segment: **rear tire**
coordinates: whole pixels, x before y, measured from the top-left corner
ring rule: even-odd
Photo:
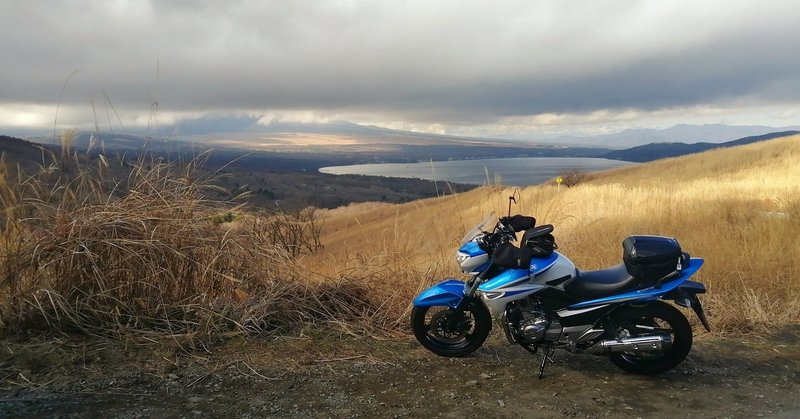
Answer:
[[[672,340],[671,345],[660,352],[654,353],[614,353],[609,355],[610,360],[618,367],[631,373],[647,375],[663,373],[679,365],[686,357],[690,351],[693,339],[691,326],[685,316],[673,306],[661,301],[655,301],[643,307],[631,307],[613,317],[613,327],[615,338],[623,338],[629,336],[643,336],[652,335],[654,332],[645,328],[637,328],[636,324],[659,328],[658,333],[670,333]]]
[[[416,339],[427,349],[440,356],[459,357],[472,353],[484,343],[491,329],[492,317],[486,306],[479,301],[475,301],[461,313],[448,307],[413,307],[411,315],[411,326]]]

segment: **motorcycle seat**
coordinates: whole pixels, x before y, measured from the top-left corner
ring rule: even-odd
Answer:
[[[627,291],[634,289],[638,286],[639,280],[628,273],[624,264],[620,264],[606,269],[591,271],[578,271],[576,279],[570,282],[565,285],[565,291],[573,296],[585,299],[591,299],[604,297]]]

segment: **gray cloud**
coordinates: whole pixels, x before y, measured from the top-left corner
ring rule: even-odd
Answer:
[[[799,62],[800,18],[794,1],[671,1],[508,1],[504,2],[230,1],[125,2],[8,0],[0,3],[0,14],[6,18],[0,29],[0,110],[8,113],[25,106],[53,107],[65,78],[73,69],[83,69],[70,82],[63,98],[66,113],[90,112],[89,97],[105,107],[104,93],[120,111],[147,113],[155,100],[161,109],[180,114],[228,112],[313,111],[323,115],[360,115],[367,119],[462,125],[486,124],[506,118],[551,113],[581,114],[604,110],[656,111],[669,108],[701,106],[800,104]]]

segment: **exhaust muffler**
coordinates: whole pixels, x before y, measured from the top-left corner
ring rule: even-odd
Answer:
[[[651,352],[660,351],[670,346],[672,342],[671,336],[661,335],[659,336],[651,336],[635,337],[612,340],[608,340],[602,341],[586,349],[584,352],[594,354],[604,354],[616,352]]]

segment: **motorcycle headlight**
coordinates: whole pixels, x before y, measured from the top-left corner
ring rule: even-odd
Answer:
[[[463,264],[464,262],[470,258],[470,257],[468,254],[460,252],[457,252],[456,255],[457,263],[458,261],[459,265]]]

